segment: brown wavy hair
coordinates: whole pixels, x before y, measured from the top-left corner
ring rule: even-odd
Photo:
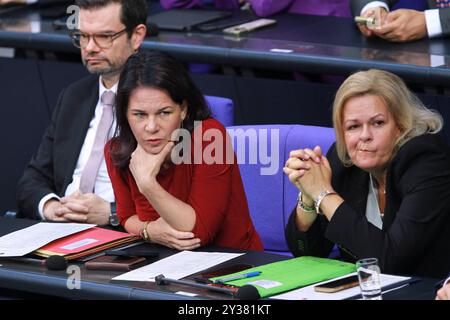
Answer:
[[[110,146],[110,152],[113,163],[121,169],[124,170],[128,167],[131,155],[137,147],[137,142],[131,130],[127,117],[129,99],[134,90],[140,87],[149,87],[161,90],[167,93],[173,101],[179,105],[185,104],[187,107],[187,114],[183,122],[183,128],[191,132],[194,130],[194,121],[201,121],[211,117],[211,112],[203,96],[182,64],[170,55],[161,51],[149,50],[132,55],[127,61],[121,73],[117,93],[116,113],[117,125],[115,133]]]

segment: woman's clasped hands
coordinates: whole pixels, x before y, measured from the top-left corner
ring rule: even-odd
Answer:
[[[303,195],[304,201],[311,202],[324,190],[332,190],[331,183],[332,170],[326,157],[323,155],[320,147],[316,146],[313,150],[308,148],[295,150],[290,152],[290,156],[283,169],[284,173],[288,176],[289,180],[296,186]],[[308,197],[310,201],[306,201]]]

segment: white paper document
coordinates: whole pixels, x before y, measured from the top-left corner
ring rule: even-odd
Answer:
[[[333,293],[315,292],[314,287],[322,283],[326,283],[332,280],[328,280],[322,282],[294,290],[278,295],[270,297],[271,299],[292,300],[341,300],[349,298],[360,294],[360,290],[359,286],[358,286]],[[405,277],[381,274],[381,284],[382,288],[411,278]],[[346,275],[333,279],[334,280],[346,277],[352,275],[356,275],[356,272],[351,274]],[[384,292],[383,288],[381,292]]]
[[[227,261],[235,258],[244,254],[245,253],[239,253],[203,252],[182,251],[182,252],[173,255],[148,265],[123,274],[112,279],[113,280],[140,281],[153,281],[156,276],[162,274],[167,278],[176,279],[180,279]]]
[[[13,232],[4,236],[0,237],[0,257],[20,257],[38,249],[51,242],[69,235],[89,229],[97,225],[91,224],[63,223],[48,223],[42,222],[32,226]]]

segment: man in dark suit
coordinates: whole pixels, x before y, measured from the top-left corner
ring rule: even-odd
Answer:
[[[47,220],[92,223],[103,225],[113,221],[116,225],[114,195],[103,157],[104,144],[114,131],[114,123],[112,119],[114,100],[120,73],[129,56],[138,51],[146,33],[147,4],[145,0],[76,0],[76,5],[80,6],[79,19],[79,30],[73,34],[74,44],[81,48],[81,56],[84,64],[92,75],[71,85],[60,94],[52,118],[37,152],[28,165],[18,185],[18,199],[19,217],[40,218]],[[105,132],[101,139],[97,139],[100,131]],[[108,113],[109,124],[103,120]],[[91,186],[83,189],[83,185]],[[107,110],[105,106],[112,107]]]
[[[353,15],[361,15],[367,17],[373,15],[374,10],[380,10],[381,14],[381,27],[373,29],[369,29],[363,24],[358,25],[362,33],[367,37],[374,36],[378,36],[387,40],[397,42],[403,42],[417,40],[425,37],[450,36],[450,4],[448,0],[416,0],[423,2],[422,7],[427,7],[429,10],[422,11],[406,9],[400,9],[390,12],[389,9],[399,1],[393,0],[381,0],[377,1],[369,0],[352,0],[350,2]]]

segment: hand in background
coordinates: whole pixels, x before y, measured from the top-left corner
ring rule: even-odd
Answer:
[[[185,232],[179,231],[171,227],[163,218],[160,218],[155,221],[151,222],[148,226],[148,230],[151,241],[165,246],[179,250],[192,250],[200,247],[201,243],[199,238],[195,238],[195,235],[191,232]]]
[[[386,21],[386,19],[388,14],[387,10],[383,7],[378,7],[374,8],[371,8],[367,10],[362,13],[362,17],[368,18],[371,17],[375,18],[375,25],[376,25],[375,29],[380,27],[383,26]],[[363,23],[357,23],[357,25],[362,34],[367,37],[370,37],[374,35],[374,28],[369,28],[367,24]]]
[[[398,42],[406,42],[421,39],[427,36],[425,13],[420,11],[405,9],[398,9],[387,14],[386,23],[379,28],[373,30],[373,33],[378,36],[389,41]]]

